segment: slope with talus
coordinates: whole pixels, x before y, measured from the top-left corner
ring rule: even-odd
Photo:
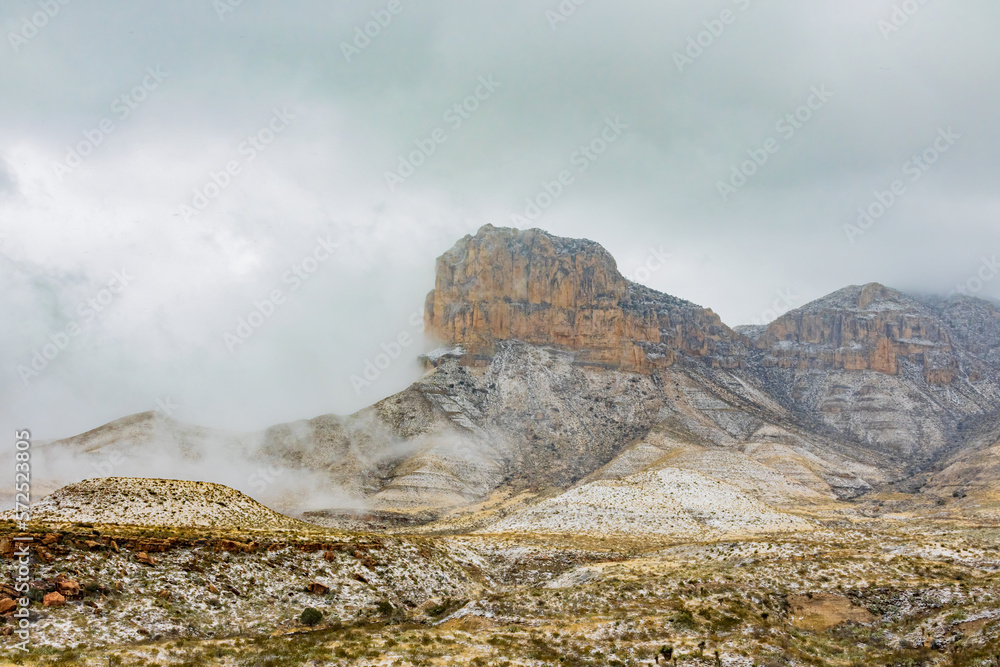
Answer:
[[[731,485],[693,471],[673,468],[664,468],[617,479],[588,482],[554,497],[529,506],[482,529],[489,533],[562,533],[604,536],[666,536],[690,539],[812,530],[810,523],[798,517],[777,511]]]
[[[988,421],[970,434],[968,444],[940,461],[925,477],[925,481],[921,488],[922,493],[948,501],[954,498],[960,499],[959,505],[974,514],[987,515],[1000,520],[1000,419]]]
[[[999,319],[982,314],[994,308],[988,302],[964,303],[962,308],[953,307],[951,300],[937,300],[932,305],[877,284],[848,287],[783,315],[761,331],[741,330],[753,337],[754,350],[748,357],[748,373],[816,432],[825,432],[905,462],[908,473],[916,473],[962,444],[961,423],[1000,409],[1000,369],[989,352],[992,339],[1000,337]],[[981,328],[997,327],[996,332],[972,333],[964,327],[961,313],[978,313],[976,320]]]

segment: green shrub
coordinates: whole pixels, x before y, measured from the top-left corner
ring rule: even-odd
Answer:
[[[300,616],[300,622],[308,626],[313,626],[320,622],[323,616],[322,612],[312,607],[305,608]]]

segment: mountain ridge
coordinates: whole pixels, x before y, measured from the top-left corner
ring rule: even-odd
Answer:
[[[613,257],[596,242],[485,225],[438,258],[435,286],[425,301],[425,327],[444,347],[424,359],[428,372],[409,387],[349,416],[323,415],[250,433],[212,431],[134,415],[50,446],[91,458],[130,442],[137,450],[196,460],[220,453],[273,474],[225,481],[285,512],[333,517],[344,509],[420,518],[407,524],[465,520],[487,527],[500,516],[475,514],[517,499],[519,508],[569,492],[587,498],[591,485],[636,478],[662,481],[700,474],[731,486],[767,507],[842,502],[883,489],[910,487],[940,494],[946,488],[979,482],[962,452],[992,456],[991,443],[973,439],[968,425],[981,422],[987,430],[1000,409],[1000,310],[982,299],[913,297],[876,283],[846,287],[788,312],[760,329],[728,328],[713,311],[627,280],[619,273]],[[947,484],[933,477],[949,470]]]

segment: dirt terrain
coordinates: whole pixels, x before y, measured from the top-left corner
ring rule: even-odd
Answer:
[[[799,518],[810,530],[736,534],[544,534],[531,532],[373,535],[338,531],[306,524],[247,532],[230,528],[139,526],[81,523],[36,523],[24,534],[9,523],[0,525],[1,598],[14,597],[13,536],[32,537],[31,648],[14,653],[13,610],[6,612],[1,630],[5,659],[19,665],[196,665],[651,665],[662,647],[672,647],[678,665],[992,665],[1000,652],[1000,526],[962,519],[956,505],[934,520],[886,511],[887,498],[880,506],[821,505]],[[314,626],[303,622],[306,607],[320,614]]]

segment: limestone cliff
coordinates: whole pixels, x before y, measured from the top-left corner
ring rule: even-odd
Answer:
[[[960,302],[953,299],[918,299],[875,283],[847,287],[783,315],[754,336],[754,349],[747,365],[773,395],[778,396],[799,415],[875,450],[903,457],[914,471],[960,443],[962,423],[992,413],[1000,407],[1000,369],[990,354],[1000,333],[994,308],[986,301]]]
[[[920,303],[894,290],[874,283],[863,286],[851,286],[784,315],[771,323],[755,344],[767,352],[763,363],[783,368],[841,370],[870,370],[890,375],[899,375],[901,358],[911,360],[920,366],[928,383],[940,385],[950,384],[955,378],[958,361],[948,333],[939,318]]]
[[[426,299],[425,322],[428,330],[447,343],[463,346],[469,362],[485,362],[495,353],[497,341],[514,340],[577,351],[578,363],[639,371],[673,366],[678,354],[706,360],[710,365],[729,368],[740,365],[747,340],[724,325],[713,311],[628,281],[618,271],[615,261],[605,249],[593,241],[559,238],[537,229],[523,231],[486,225],[473,236],[466,236],[437,260],[435,288]]]

